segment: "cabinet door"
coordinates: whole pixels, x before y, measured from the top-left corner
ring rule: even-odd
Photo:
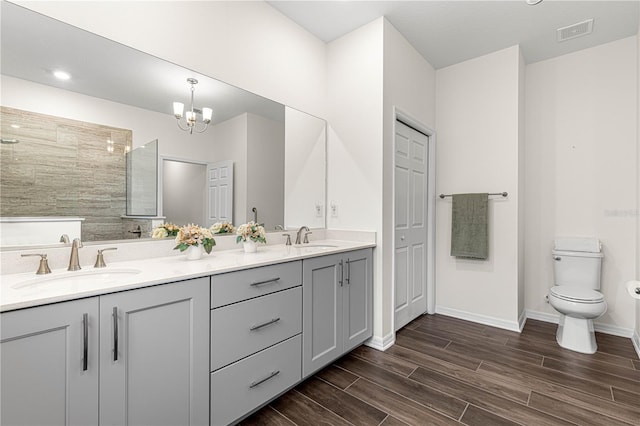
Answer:
[[[342,355],[342,315],[343,309],[342,305],[343,265],[341,255],[330,255],[304,260],[303,265],[303,376],[307,376]]]
[[[209,277],[107,295],[100,298],[101,331],[100,336],[100,425],[203,425],[209,422],[208,402],[209,382]]]
[[[1,363],[0,396],[1,408],[0,423],[4,425],[98,425],[98,298],[80,300],[9,312],[1,314],[0,339]]]
[[[364,249],[345,254],[345,265],[343,295],[344,352],[347,352],[359,345],[372,336],[373,332],[372,322],[373,318],[372,311],[373,305],[372,290],[372,249]]]

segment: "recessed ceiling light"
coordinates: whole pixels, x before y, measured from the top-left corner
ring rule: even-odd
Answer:
[[[21,128],[20,127],[20,125],[16,124],[11,124],[11,127],[15,129]]]
[[[526,0],[526,3],[529,5],[536,5],[542,2],[542,0]]]
[[[71,77],[71,75],[67,72],[60,70],[57,70],[53,71],[53,74],[57,79],[62,80],[69,80]]]

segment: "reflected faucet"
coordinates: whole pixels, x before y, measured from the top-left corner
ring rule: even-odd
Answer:
[[[72,247],[70,257],[68,271],[76,271],[81,269],[79,261],[78,249],[83,247],[82,243],[80,238],[75,238],[72,243]]]
[[[66,244],[68,244],[70,241],[69,236],[66,234],[62,234],[60,238],[59,242]]]
[[[254,207],[253,206],[252,211],[254,214],[254,223],[258,224],[258,216],[257,209],[258,208]]]
[[[301,239],[302,231],[310,232],[308,231],[310,231],[308,227],[306,226],[301,226],[297,232],[297,234],[295,244],[301,244]],[[308,243],[308,239],[306,242]]]

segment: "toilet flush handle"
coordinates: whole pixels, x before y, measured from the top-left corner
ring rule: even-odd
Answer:
[[[553,260],[560,261],[562,260],[562,258],[558,256],[554,256],[553,258],[555,259]]]

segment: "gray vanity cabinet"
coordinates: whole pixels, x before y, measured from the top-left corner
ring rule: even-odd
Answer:
[[[211,313],[211,426],[219,426],[233,423],[301,381],[302,283],[302,260],[211,276]]]
[[[209,277],[100,296],[100,402],[99,417],[101,425],[203,425],[209,423]]]
[[[2,313],[0,329],[1,374],[0,397],[1,406],[0,425],[98,425],[98,297],[85,299]]]
[[[303,378],[308,376],[365,341],[372,336],[372,249],[364,249],[346,253],[306,259],[303,263],[303,355]]]
[[[209,421],[209,277],[3,313],[0,324],[1,378],[1,404],[0,425],[206,425]]]

